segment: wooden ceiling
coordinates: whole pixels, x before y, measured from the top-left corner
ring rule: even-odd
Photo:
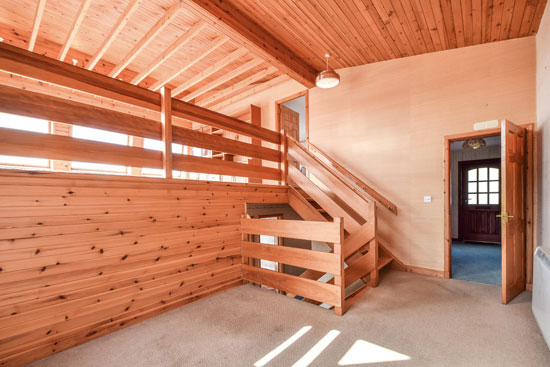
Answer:
[[[295,54],[317,69],[324,69],[324,55],[328,50],[333,56],[332,67],[341,68],[443,50],[533,35],[537,32],[547,0],[319,0],[274,0],[270,1],[240,0],[233,2],[240,11],[252,18],[267,31],[276,35]]]
[[[277,84],[291,77],[311,88],[316,72],[324,68],[324,53],[332,53],[331,67],[341,68],[448,49],[533,35],[537,32],[546,4],[546,0],[260,0],[20,0],[14,5],[13,0],[0,0],[0,35],[4,42],[136,84],[156,91],[163,85],[170,87],[178,98],[213,109],[220,109],[242,98]]]

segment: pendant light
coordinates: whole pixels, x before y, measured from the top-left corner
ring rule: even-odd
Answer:
[[[326,60],[326,70],[321,71],[316,78],[316,86],[320,88],[325,89],[332,88],[338,86],[340,81],[340,77],[333,69],[329,69],[328,60],[331,54],[325,54]]]
[[[464,140],[463,146],[462,144],[463,149],[478,149],[486,146],[486,141],[482,138],[472,138],[465,141]]]

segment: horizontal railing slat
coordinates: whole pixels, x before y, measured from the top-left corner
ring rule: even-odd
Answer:
[[[137,167],[162,168],[161,152],[134,147],[104,143],[69,137],[10,129],[0,128],[0,154],[5,155],[73,161],[119,165]]]
[[[323,283],[308,279],[301,278],[283,273],[276,272],[246,265],[242,265],[243,279],[255,283],[261,284],[290,293],[299,295],[311,299],[333,305],[336,307],[342,307],[342,303],[340,294],[341,290],[339,286]]]
[[[4,43],[0,43],[0,69],[9,72],[42,81],[81,91],[106,98],[160,112],[161,102],[161,97],[159,93],[148,90],[108,76],[97,73],[75,66]],[[172,115],[250,136],[262,139],[279,145],[281,140],[279,133],[265,128],[253,125],[229,116],[198,106],[172,98]]]
[[[8,113],[99,129],[141,137],[159,140],[162,138],[161,125],[160,121],[153,120],[82,103],[10,87],[0,86],[0,96],[3,102],[0,106],[0,112]],[[279,162],[282,154],[277,150],[242,142],[210,134],[203,133],[177,126],[173,126],[173,142],[195,147],[272,161]]]
[[[254,166],[246,164],[229,161],[186,155],[175,154],[172,156],[173,160],[173,168],[176,170],[180,170],[188,172],[206,173],[233,176],[257,178],[276,180],[280,179],[280,170],[273,168],[261,166]]]
[[[241,221],[241,232],[249,234],[259,234],[290,238],[336,243],[340,243],[340,223],[332,222],[319,222],[295,220],[276,220],[254,219],[243,219]]]
[[[315,251],[289,247],[264,244],[244,241],[241,246],[242,256],[272,261],[289,265],[325,272],[325,273],[336,274],[340,272],[339,263],[339,256],[332,253]]]

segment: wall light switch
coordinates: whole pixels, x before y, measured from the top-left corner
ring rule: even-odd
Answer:
[[[424,202],[427,203],[431,203],[432,201],[432,197],[430,196],[424,196]]]

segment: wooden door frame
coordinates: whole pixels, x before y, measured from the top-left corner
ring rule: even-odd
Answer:
[[[526,156],[527,154],[526,168],[526,193],[525,197],[526,253],[526,289],[531,291],[532,287],[533,257],[534,245],[536,239],[536,231],[537,217],[536,204],[534,200],[534,195],[536,191],[536,159],[536,155],[535,123],[519,124],[519,126],[526,128],[527,137]],[[451,224],[451,209],[450,200],[451,196],[450,187],[450,176],[451,142],[474,138],[481,138],[501,135],[501,123],[498,128],[476,131],[444,136],[444,247],[444,278],[451,278],[451,255],[452,247]]]
[[[309,139],[309,90],[305,90],[300,92],[296,93],[284,98],[275,101],[275,131],[280,131],[280,110],[279,106],[289,101],[300,97],[305,95],[305,140],[308,141]]]
[[[458,241],[464,241],[464,227],[465,225],[463,216],[463,212],[468,204],[465,204],[464,199],[465,194],[464,189],[468,190],[464,187],[465,179],[463,175],[463,167],[474,164],[495,164],[498,160],[499,166],[499,185],[501,182],[501,173],[500,167],[502,160],[499,156],[499,158],[490,158],[474,159],[462,161],[457,161],[458,175],[457,174],[458,182],[458,217]],[[501,200],[499,200],[498,206],[501,207]],[[501,190],[499,187],[499,195],[501,194]],[[484,241],[478,241],[481,242],[486,242]]]

